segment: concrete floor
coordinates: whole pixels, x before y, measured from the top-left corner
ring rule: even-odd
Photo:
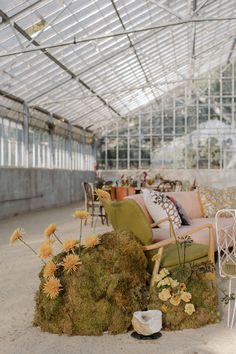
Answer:
[[[79,223],[72,216],[74,210],[83,205],[74,204],[61,208],[39,211],[13,217],[0,221],[0,354],[75,354],[133,354],[218,354],[236,354],[236,326],[231,330],[227,329],[225,321],[225,308],[223,309],[224,315],[223,319],[220,323],[195,330],[188,330],[172,332],[163,332],[162,338],[156,341],[138,341],[130,337],[130,333],[113,336],[105,334],[100,337],[77,337],[59,336],[41,332],[39,328],[33,328],[32,323],[34,308],[34,294],[39,284],[38,275],[42,263],[30,251],[20,244],[9,246],[9,236],[16,227],[23,227],[27,233],[26,239],[33,248],[37,249],[43,238],[43,230],[50,223],[56,223],[59,229],[58,234],[65,238],[79,235]],[[96,230],[96,234],[107,230],[99,221]],[[89,222],[84,231],[85,236],[93,232]],[[227,285],[220,282],[220,287]]]

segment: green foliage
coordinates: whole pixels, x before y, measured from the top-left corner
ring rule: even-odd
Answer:
[[[101,335],[104,331],[108,331],[113,334],[126,332],[129,329],[133,312],[138,310],[142,310],[146,308],[148,273],[146,272],[147,262],[141,245],[137,242],[133,236],[126,232],[118,232],[114,231],[101,235],[101,244],[95,248],[83,249],[81,253],[82,265],[74,272],[70,274],[63,273],[61,266],[56,272],[56,277],[60,278],[63,289],[58,297],[54,300],[49,299],[42,291],[45,280],[42,275],[42,270],[39,275],[41,282],[39,289],[36,294],[36,307],[35,312],[34,325],[40,326],[43,331],[47,331],[52,333],[76,335]],[[53,258],[53,260],[56,264],[61,262],[66,253],[61,253]],[[74,251],[78,254],[78,248]]]

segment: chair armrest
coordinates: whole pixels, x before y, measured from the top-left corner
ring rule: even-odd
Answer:
[[[165,217],[167,218],[164,218],[158,221],[159,222],[155,222],[151,224],[150,223],[151,228],[159,227],[157,226],[166,221],[169,221],[169,217]]]
[[[162,247],[164,247],[168,245],[176,243],[176,240],[172,239],[166,239],[168,240],[164,240],[150,245],[143,246],[143,250],[148,251],[158,249]]]
[[[192,228],[192,229],[185,231],[177,235],[179,236],[177,238],[189,235],[193,235],[192,234],[201,230],[207,228],[210,230],[212,227],[212,225],[210,224],[203,224],[205,225],[200,225]]]

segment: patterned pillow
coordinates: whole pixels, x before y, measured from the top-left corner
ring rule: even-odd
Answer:
[[[174,228],[180,228],[181,226],[181,219],[175,206],[166,196],[161,193],[155,191],[151,191],[151,193],[149,190],[145,189],[143,193],[144,201],[149,212],[153,219],[156,223],[160,223],[157,225],[161,228],[169,228],[169,221],[164,219],[169,218],[173,223]]]
[[[223,189],[219,189],[206,186],[199,186],[198,189],[205,217],[214,217],[217,211],[221,209],[234,208],[235,200],[235,196],[232,192],[233,187],[232,187],[228,189],[227,188]]]
[[[175,206],[181,219],[181,224],[184,225],[191,225],[191,221],[186,211],[180,203],[172,197],[168,196],[167,196]]]

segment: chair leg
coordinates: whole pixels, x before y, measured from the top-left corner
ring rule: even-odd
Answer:
[[[229,299],[228,308],[228,312],[227,325],[229,329],[230,327],[230,313],[231,303],[231,299],[230,301]],[[231,278],[229,278],[229,282],[228,293],[229,298],[230,300],[231,293],[231,282],[232,282]]]
[[[231,301],[233,300],[229,299],[231,298],[232,286],[232,280],[233,279],[229,278],[228,296],[229,297],[228,309],[228,313],[227,324],[228,328],[232,329],[234,324],[235,317],[236,305],[236,300],[234,300],[234,304],[232,313],[231,311]]]
[[[153,270],[150,284],[150,288],[154,286],[155,284],[155,276],[158,274],[161,262],[161,260],[163,253],[164,248],[162,247],[161,247],[158,252],[159,258],[159,259],[155,261],[154,267]]]

